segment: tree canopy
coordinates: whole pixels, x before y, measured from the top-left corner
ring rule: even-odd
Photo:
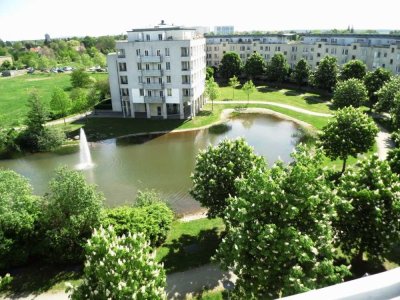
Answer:
[[[368,72],[367,73],[364,78],[364,82],[368,92],[369,101],[369,105],[371,108],[375,105],[378,100],[378,96],[376,94],[377,91],[383,86],[385,82],[389,81],[391,77],[390,71],[387,70],[383,68],[377,68],[376,70]]]
[[[229,83],[228,83],[230,87],[231,87],[233,92],[233,96],[232,99],[234,99],[234,92],[236,88],[237,87],[241,84],[240,83],[237,77],[235,76],[234,76],[229,79]]]
[[[242,62],[239,56],[236,52],[228,52],[226,53],[225,53],[221,61],[219,68],[219,72],[222,77],[227,80],[232,77],[234,76],[238,76],[241,74],[242,68]]]
[[[302,58],[297,63],[291,75],[292,80],[298,84],[300,86],[308,82],[308,80],[310,73],[311,72],[310,67],[306,60]]]
[[[210,78],[210,79],[206,81],[205,91],[207,96],[212,102],[212,110],[213,108],[213,101],[217,99],[219,96],[220,91],[219,90],[219,86],[217,82],[215,82],[213,77]]]
[[[275,53],[271,59],[267,64],[266,69],[266,74],[269,81],[272,81],[283,82],[288,74],[289,70],[289,66],[284,55],[281,53]]]
[[[329,91],[333,91],[334,88],[337,82],[338,74],[339,72],[336,58],[331,56],[326,56],[320,61],[318,66],[313,74],[312,81],[313,85],[321,89]]]
[[[341,79],[343,80],[347,80],[353,78],[361,80],[363,80],[366,73],[367,67],[364,62],[363,62],[359,60],[350,60],[350,61],[343,65],[341,72]]]
[[[363,81],[355,78],[350,78],[350,79],[343,81],[338,82],[335,88],[333,98],[333,105],[337,108],[342,108],[348,106],[359,107],[363,105],[367,104],[368,99],[367,95],[367,91]]]
[[[249,79],[253,79],[259,77],[264,74],[265,70],[265,61],[263,57],[257,52],[254,52],[247,60],[244,66],[244,71],[246,75],[247,75]]]
[[[251,81],[253,80],[248,80],[250,81],[245,82],[242,87],[242,89],[245,93],[247,95],[247,99],[249,102],[249,98],[252,93],[256,91],[256,88],[253,82]]]
[[[382,87],[376,92],[377,98],[378,96],[378,101],[375,106],[375,109],[380,112],[389,112],[393,105],[396,94],[400,91],[400,76],[392,76],[390,80],[384,83]]]

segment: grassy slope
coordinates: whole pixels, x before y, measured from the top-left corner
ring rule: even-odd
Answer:
[[[28,109],[26,105],[29,93],[33,89],[37,89],[42,100],[47,106],[50,101],[52,92],[55,87],[59,87],[67,91],[71,91],[70,74],[64,74],[66,73],[52,74],[30,74],[8,78],[0,78],[0,128],[8,126],[17,126],[22,124]],[[95,73],[90,75],[97,79],[107,78],[107,74]]]

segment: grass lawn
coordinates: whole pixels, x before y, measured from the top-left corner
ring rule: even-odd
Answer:
[[[250,100],[255,101],[265,101],[286,104],[294,106],[316,112],[327,113],[332,113],[329,97],[323,96],[317,94],[294,90],[284,89],[277,89],[265,86],[258,86],[256,91],[250,95]],[[229,101],[233,99],[233,89],[230,87],[220,87],[220,95],[217,100]],[[247,95],[239,88],[235,89],[234,96],[234,100],[240,100],[247,101]]]
[[[26,104],[29,94],[32,89],[37,89],[42,100],[47,106],[50,101],[52,92],[56,86],[69,92],[72,88],[70,82],[70,74],[62,73],[51,74],[29,74],[8,78],[0,78],[0,128],[11,126],[18,126],[22,124],[28,109]],[[102,79],[107,78],[108,75],[104,73],[94,73],[89,75],[97,79]]]

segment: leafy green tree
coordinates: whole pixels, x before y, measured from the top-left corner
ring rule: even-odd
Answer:
[[[338,217],[335,223],[338,241],[343,252],[359,261],[363,260],[363,255],[366,251],[369,257],[382,262],[385,256],[391,249],[393,244],[399,240],[400,234],[400,183],[398,175],[392,172],[387,162],[379,160],[376,154],[371,157],[360,161],[356,168],[351,168],[342,177],[337,190],[338,195],[341,199],[337,207],[337,211]]]
[[[112,227],[105,229],[101,228],[94,231],[92,236],[85,246],[86,259],[82,284],[76,288],[70,286],[66,291],[73,291],[71,299],[75,300],[86,299],[119,299],[123,300],[128,299],[166,299],[165,289],[166,285],[166,276],[163,267],[154,260],[154,251],[147,243],[143,234],[139,233],[117,236]]]
[[[395,95],[392,106],[389,112],[390,112],[391,118],[392,127],[396,130],[399,130],[400,128],[400,89]]]
[[[329,91],[333,91],[337,82],[338,74],[338,67],[336,58],[331,56],[325,56],[319,63],[312,77],[312,82],[315,87],[325,90]]]
[[[222,77],[227,80],[232,77],[234,76],[238,76],[241,74],[242,68],[242,62],[239,56],[236,52],[228,52],[224,54],[219,67],[219,72]]]
[[[27,130],[35,134],[38,134],[44,130],[45,123],[48,119],[48,113],[39,95],[37,90],[32,90],[29,95],[28,100],[28,107],[29,109],[27,114],[27,118],[25,122],[27,126]]]
[[[219,88],[219,86],[217,82],[215,82],[213,77],[210,78],[210,79],[206,81],[206,85],[205,90],[206,94],[211,101],[212,103],[212,111],[213,109],[213,101],[218,98],[220,93]]]
[[[383,68],[378,68],[375,70],[367,73],[364,78],[364,82],[366,87],[368,91],[369,103],[370,108],[371,108],[376,104],[378,100],[378,96],[376,94],[377,91],[383,86],[385,82],[389,81],[391,77],[390,71],[387,70]]]
[[[7,70],[11,70],[12,68],[12,63],[8,60],[7,60],[3,62],[0,68],[0,71]]]
[[[368,99],[367,90],[363,82],[358,79],[352,78],[347,80],[338,82],[334,90],[333,101],[333,105],[337,108],[342,108],[348,106],[359,107],[367,103]]]
[[[82,41],[82,42],[84,45],[86,49],[88,49],[95,46],[96,40],[96,38],[88,36],[85,36]]]
[[[85,111],[88,106],[88,101],[87,96],[88,96],[87,92],[83,89],[79,88],[73,89],[70,95],[72,101],[72,105],[71,112],[74,113]]]
[[[35,234],[40,215],[40,198],[32,195],[32,188],[27,179],[11,170],[0,170],[0,269],[16,266],[26,263],[32,251],[35,240]]]
[[[60,88],[56,87],[53,91],[52,97],[50,103],[50,108],[54,111],[59,112],[64,119],[64,124],[66,124],[65,121],[65,116],[69,114],[68,113],[72,105],[71,98],[70,100],[69,95]]]
[[[88,87],[91,83],[92,82],[88,73],[83,69],[75,69],[71,74],[71,85],[75,88],[83,88]]]
[[[194,172],[191,177],[193,181],[193,186],[190,192],[194,199],[200,202],[202,206],[208,208],[207,214],[209,218],[222,217],[227,204],[227,198],[236,196],[235,180],[242,177],[247,178],[252,169],[264,169],[266,165],[264,159],[254,154],[253,150],[242,138],[234,140],[224,140],[217,146],[210,146],[205,150],[200,152],[197,157]]]
[[[288,74],[289,70],[289,66],[284,55],[281,53],[275,53],[273,57],[271,59],[267,64],[266,69],[266,74],[269,81],[272,81],[283,82]]]
[[[257,52],[254,52],[247,60],[244,66],[244,71],[247,76],[249,79],[253,79],[259,77],[263,75],[265,71],[265,61],[263,57]]]
[[[387,157],[387,161],[392,171],[393,172],[399,175],[400,175],[400,149],[399,147],[395,147],[389,151]]]
[[[19,145],[18,144],[18,140],[19,134],[17,130],[13,128],[12,128],[8,130],[0,130],[0,153],[6,154],[10,154],[21,151],[21,149]]]
[[[324,126],[320,135],[320,144],[328,157],[333,160],[339,158],[343,160],[342,174],[345,171],[346,163],[348,156],[357,157],[358,154],[365,153],[373,147],[375,141],[375,137],[378,133],[378,129],[373,120],[360,110],[350,106],[340,109],[336,112],[335,117]]]
[[[389,112],[393,105],[396,94],[400,91],[400,76],[392,76],[390,80],[384,83],[382,87],[376,92],[377,98],[378,96],[378,101],[375,106],[375,109],[380,112]]]
[[[235,76],[234,76],[229,79],[229,83],[228,83],[230,87],[231,87],[233,92],[233,96],[232,99],[234,99],[234,92],[236,88],[237,87],[241,84],[240,83],[237,77]]]
[[[294,69],[291,75],[292,80],[298,84],[300,86],[301,86],[309,81],[308,80],[310,73],[310,67],[306,60],[304,59],[300,59],[302,60],[299,60]]]
[[[102,37],[98,37],[96,43],[96,48],[101,52],[104,54],[107,54],[111,52],[115,51],[115,41],[114,37],[110,36],[100,36]]]
[[[50,181],[49,186],[50,191],[45,195],[45,205],[43,226],[44,228],[44,237],[43,254],[51,263],[62,263],[77,262],[83,260],[83,246],[87,239],[90,238],[92,230],[100,225],[102,203],[104,199],[103,195],[96,191],[95,185],[89,185],[86,181],[82,173],[62,167],[57,169],[54,178]]]
[[[212,77],[214,77],[214,68],[210,67],[207,67],[206,70],[206,80],[208,80]]]
[[[97,80],[94,85],[94,88],[98,91],[99,95],[99,99],[100,101],[111,97],[110,90],[109,80],[108,79],[105,79],[101,80]]]
[[[216,258],[224,269],[231,269],[238,277],[234,289],[235,299],[273,299],[314,289],[341,282],[348,271],[345,266],[336,266],[334,258],[335,251],[332,241],[334,236],[331,223],[335,216],[335,206],[337,198],[328,185],[323,167],[323,156],[320,150],[311,155],[307,148],[300,146],[293,155],[294,163],[289,166],[280,161],[271,168],[263,172],[255,168],[249,168],[248,176],[236,180],[236,194],[231,197],[224,213],[224,222],[226,226],[226,234],[217,251]]]
[[[8,272],[6,275],[2,277],[0,275],[0,292],[11,283],[13,279]]]
[[[242,87],[242,90],[246,93],[248,102],[249,102],[249,99],[250,95],[256,91],[256,88],[252,81],[253,80],[248,80],[250,81],[245,82]]]
[[[367,66],[362,61],[358,60],[350,60],[350,61],[343,65],[343,67],[341,71],[341,79],[343,80],[347,80],[353,78],[361,80],[363,80],[365,75],[366,75]]]

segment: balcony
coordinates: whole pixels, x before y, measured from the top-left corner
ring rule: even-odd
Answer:
[[[161,60],[161,56],[141,56],[141,62],[144,63],[159,63],[163,60]]]
[[[162,83],[143,83],[143,87],[148,90],[157,90],[164,89],[164,84]]]
[[[143,76],[152,77],[159,77],[163,76],[163,74],[162,70],[158,70],[159,69],[155,70],[142,70],[142,74]]]
[[[165,96],[145,96],[144,98],[144,102],[147,103],[164,103],[165,101]]]
[[[122,96],[122,101],[128,101],[129,103],[129,96]]]

